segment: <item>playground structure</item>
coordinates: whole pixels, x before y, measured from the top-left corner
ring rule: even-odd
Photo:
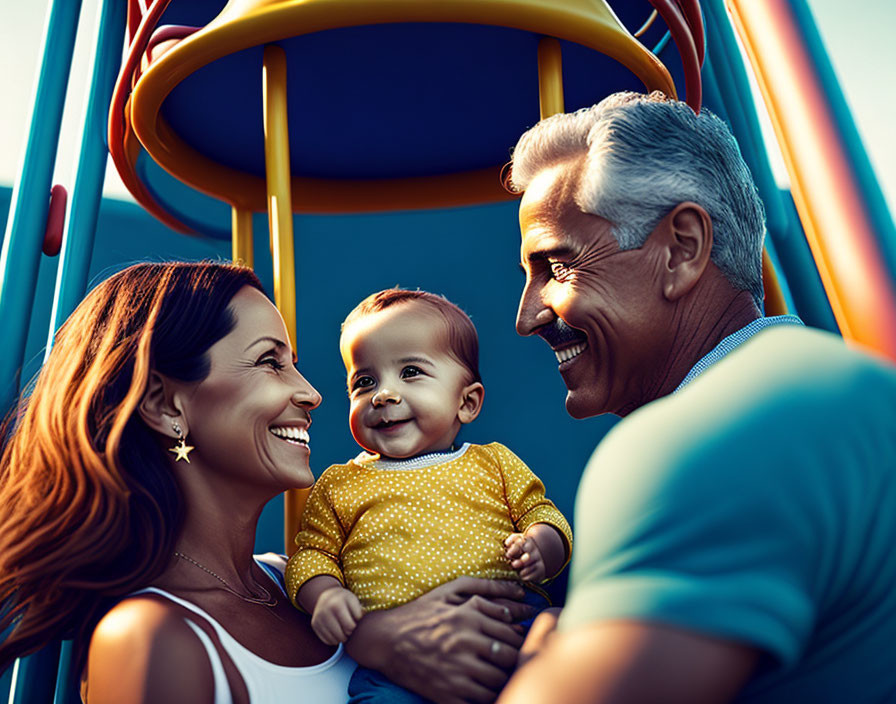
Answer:
[[[346,292],[348,302],[396,281],[366,277],[359,262],[409,245],[421,249],[426,261],[400,283],[444,290],[435,270],[478,256],[513,256],[514,197],[501,188],[501,169],[518,134],[542,117],[590,105],[616,89],[659,90],[685,98],[695,111],[706,107],[730,122],[767,208],[766,310],[797,312],[805,321],[896,359],[896,239],[890,218],[803,0],[673,0],[606,3],[602,0],[484,0],[380,3],[369,0],[140,0],[103,2],[79,167],[65,220],[61,191],[46,206],[80,2],[53,1],[24,167],[13,192],[0,264],[0,311],[8,353],[0,365],[4,409],[19,393],[29,327],[43,322],[51,336],[88,289],[107,153],[139,204],[170,229],[229,245],[232,256],[270,277],[271,290],[302,360],[316,354],[300,331],[322,329],[348,310],[333,288],[347,285],[308,268],[307,260],[323,257],[359,290]],[[57,644],[16,665],[11,702],[74,701],[73,677]],[[791,179],[791,192],[782,192],[773,179],[735,33],[739,35],[763,93]],[[51,320],[35,321],[33,314],[38,266],[55,251],[59,253]],[[449,294],[473,314],[487,347],[491,309],[475,298],[498,296],[484,280],[469,296]],[[283,526],[288,543],[305,497],[297,491],[286,498]],[[562,493],[570,495],[583,460],[572,451]],[[580,447],[592,446],[598,437],[593,426],[579,433]],[[494,415],[495,437],[507,438],[509,421]],[[257,213],[267,213],[270,237],[253,238],[261,223]],[[341,238],[329,251],[315,231]],[[500,375],[487,376],[487,387],[504,389]],[[534,468],[552,461],[532,450]],[[325,231],[327,217],[341,224],[341,230]],[[337,356],[333,344],[319,355]]]

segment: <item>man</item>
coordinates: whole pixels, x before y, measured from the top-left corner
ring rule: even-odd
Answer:
[[[522,264],[527,278],[516,323],[520,335],[539,334],[555,349],[567,391],[566,410],[576,418],[610,412],[624,417],[599,446],[582,477],[576,507],[577,537],[566,608],[538,654],[516,673],[500,702],[869,702],[896,701],[892,645],[896,625],[896,369],[846,346],[838,337],[805,328],[793,316],[761,317],[761,254],[765,218],[752,181],[726,125],[706,111],[697,117],[685,104],[654,95],[617,94],[590,109],[546,119],[523,136],[514,152],[513,183],[523,194],[520,210]]]

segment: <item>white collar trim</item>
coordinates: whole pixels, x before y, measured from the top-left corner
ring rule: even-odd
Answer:
[[[420,469],[452,461],[462,456],[470,447],[469,443],[464,443],[459,449],[447,452],[436,452],[399,460],[381,458],[381,455],[365,452],[360,453],[353,461],[366,467],[379,470],[405,470]]]

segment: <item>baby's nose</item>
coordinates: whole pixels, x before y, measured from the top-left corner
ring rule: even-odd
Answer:
[[[401,396],[395,391],[388,388],[382,388],[373,396],[372,401],[373,405],[378,406],[384,405],[388,403],[401,403]]]

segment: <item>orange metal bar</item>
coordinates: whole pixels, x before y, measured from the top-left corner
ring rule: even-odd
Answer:
[[[790,176],[794,199],[833,312],[844,337],[896,359],[896,289],[885,267],[872,224],[819,80],[804,44],[795,18],[786,0],[728,0],[729,8],[756,75],[773,123]]]

